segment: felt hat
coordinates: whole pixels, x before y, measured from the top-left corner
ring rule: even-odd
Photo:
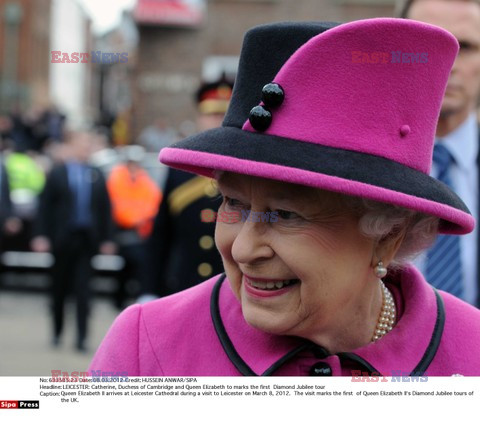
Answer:
[[[388,203],[433,215],[441,219],[440,232],[460,234],[471,232],[475,221],[461,199],[441,182],[429,176],[437,120],[450,71],[458,51],[458,42],[450,33],[436,26],[405,19],[377,18],[343,24],[302,22],[276,23],[253,28],[245,35],[233,96],[222,126],[187,138],[160,151],[160,160],[167,165],[213,178],[216,169],[304,185]]]

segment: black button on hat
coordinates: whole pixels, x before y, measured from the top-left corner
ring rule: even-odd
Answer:
[[[338,23],[332,23],[313,21],[311,22],[294,22],[272,23],[260,26],[248,31],[245,37],[240,58],[236,81],[231,102],[223,123],[224,127],[231,127],[242,128],[252,108],[257,105],[262,96],[261,91],[262,87],[271,82],[282,67],[297,50],[312,38],[338,25]]]
[[[262,89],[262,101],[264,106],[259,105],[254,107],[250,112],[249,119],[251,126],[258,131],[265,131],[270,126],[272,119],[272,114],[270,109],[275,108],[281,105],[285,97],[283,88],[278,84],[273,82],[265,85]]]
[[[249,120],[252,127],[258,131],[265,131],[270,125],[272,121],[272,116],[271,112],[261,105],[256,106],[250,111]]]
[[[283,88],[278,84],[274,82],[267,84],[263,87],[262,92],[262,100],[267,108],[275,108],[279,106],[283,103],[285,95]]]
[[[311,367],[309,374],[311,376],[332,376],[332,370],[329,364],[325,362],[318,362]]]

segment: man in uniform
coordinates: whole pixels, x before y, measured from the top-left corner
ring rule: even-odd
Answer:
[[[164,190],[164,197],[155,221],[153,232],[148,242],[149,287],[144,295],[139,298],[139,302],[147,301],[156,296],[166,296],[197,284],[223,271],[223,267],[220,255],[216,249],[214,241],[215,224],[201,217],[207,211],[217,211],[221,201],[212,180],[169,168]],[[233,85],[223,78],[216,82],[203,85],[199,90],[196,98],[198,111],[197,124],[200,131],[220,126],[227,109]]]

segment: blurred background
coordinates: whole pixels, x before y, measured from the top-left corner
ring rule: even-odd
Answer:
[[[88,344],[75,344],[74,303],[65,303],[65,334],[61,342],[52,339],[50,286],[54,257],[48,249],[31,248],[43,191],[54,166],[67,162],[71,156],[68,134],[74,130],[90,134],[89,164],[101,171],[107,181],[116,167],[127,161],[134,161],[159,192],[149,184],[158,209],[166,185],[167,171],[157,160],[159,149],[198,131],[198,90],[202,84],[221,80],[233,83],[244,32],[250,27],[267,22],[289,20],[322,20],[343,22],[370,17],[394,15],[394,0],[43,0],[0,0],[0,93],[1,199],[0,220],[2,227],[0,238],[0,375],[50,375],[52,370],[85,371],[96,348],[119,311],[145,294],[138,274],[131,272],[126,281],[122,272],[128,260],[119,248],[107,254],[95,254],[91,262],[93,273],[89,286],[92,292]],[[203,235],[203,249],[211,248],[211,242]],[[153,234],[151,230],[142,230],[142,241]]]

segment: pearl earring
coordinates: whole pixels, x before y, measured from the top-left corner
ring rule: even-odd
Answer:
[[[382,261],[379,261],[377,265],[375,266],[374,271],[376,277],[381,279],[385,277],[387,273],[387,269],[384,265]]]

